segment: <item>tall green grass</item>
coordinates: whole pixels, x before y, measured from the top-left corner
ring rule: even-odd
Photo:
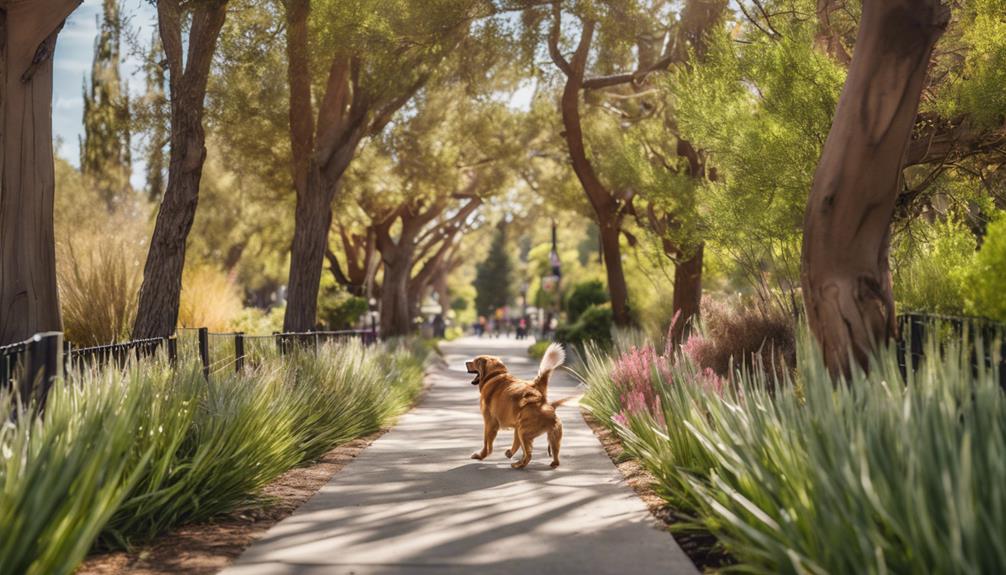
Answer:
[[[101,548],[120,548],[148,540],[180,524],[204,520],[255,500],[257,491],[289,468],[315,459],[337,445],[380,428],[406,409],[421,388],[425,356],[419,347],[394,344],[367,348],[358,342],[325,345],[318,351],[297,351],[282,358],[274,358],[242,374],[220,371],[207,381],[195,361],[174,369],[161,359],[129,364],[126,368],[76,371],[55,386],[42,419],[23,414],[0,427],[0,573],[71,573],[95,543]],[[0,396],[0,408],[7,414],[16,404],[11,396]]]
[[[589,353],[582,376],[589,385],[585,403],[620,435],[627,450],[657,477],[663,496],[695,517],[695,524],[712,532],[740,563],[739,570],[760,573],[993,573],[1006,571],[1006,399],[992,369],[971,370],[969,349],[958,342],[928,342],[926,356],[916,373],[901,377],[893,349],[879,353],[869,374],[859,372],[836,386],[807,334],[802,335],[796,374],[772,380],[762,373],[736,373],[731,384],[716,390],[705,384],[707,376],[683,357],[663,371],[654,364],[647,379],[655,398],[655,408],[631,404],[631,393],[611,379],[612,370],[625,360]]]

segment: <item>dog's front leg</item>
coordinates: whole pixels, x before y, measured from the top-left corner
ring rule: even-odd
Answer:
[[[473,459],[482,460],[489,456],[492,452],[493,444],[499,428],[497,421],[485,418],[484,423],[484,444],[481,451],[473,453],[471,457]]]

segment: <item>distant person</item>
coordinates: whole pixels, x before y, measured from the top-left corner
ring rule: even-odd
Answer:
[[[433,334],[435,338],[445,338],[445,322],[443,317],[441,314],[437,314],[433,320]]]

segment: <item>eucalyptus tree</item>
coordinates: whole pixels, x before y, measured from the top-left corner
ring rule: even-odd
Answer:
[[[511,183],[511,169],[522,153],[520,142],[512,137],[518,116],[503,103],[489,99],[472,100],[464,98],[466,85],[456,82],[424,90],[416,99],[408,115],[395,122],[383,135],[368,146],[364,170],[349,186],[366,212],[371,215],[383,272],[381,290],[381,329],[384,336],[402,335],[413,330],[412,320],[423,295],[450,259],[465,231],[478,222],[477,210],[486,200],[502,191]]]
[[[145,266],[136,319],[133,330],[133,338],[163,337],[174,333],[177,322],[187,241],[195,216],[206,153],[206,139],[203,121],[207,86],[217,42],[227,14],[228,0],[157,0],[158,25],[168,71],[170,122],[168,180],[159,208]]]
[[[868,365],[872,347],[888,340],[895,331],[895,313],[889,263],[891,222],[902,181],[902,169],[909,146],[933,48],[950,21],[950,9],[939,0],[866,0],[847,80],[814,178],[804,222],[802,285],[809,326],[819,342],[830,371],[849,373],[851,356],[860,366]]]
[[[52,140],[52,109],[53,57],[58,36],[64,21],[79,4],[81,0],[2,0],[0,4],[0,69],[3,85],[0,95],[0,238],[0,313],[0,345],[26,339],[35,333],[60,330],[61,325],[56,276],[53,219],[55,176]]]
[[[567,1],[550,3],[549,8],[529,7],[539,16],[527,20],[539,29],[547,27],[545,35],[548,53],[562,79],[560,107],[564,137],[571,164],[592,209],[598,227],[615,323],[624,325],[630,322],[628,291],[623,268],[621,239],[627,218],[637,211],[633,201],[641,190],[632,185],[620,185],[617,166],[603,167],[609,157],[621,155],[608,138],[592,137],[592,128],[614,134],[618,142],[626,126],[661,116],[651,75],[686,63],[693,51],[702,51],[705,35],[718,24],[726,3],[719,0],[695,0],[685,3],[679,12],[675,3],[658,0],[640,3]],[[646,220],[652,230],[665,237],[666,254],[676,261],[675,307],[689,317],[697,312],[701,293],[702,241],[682,245],[671,240],[666,213],[659,217]],[[673,143],[671,154],[683,158],[687,175],[695,179],[707,178],[704,156],[675,131],[672,117],[664,123]],[[650,201],[646,212],[654,216],[656,203]],[[675,216],[678,220],[690,216],[679,212]]]
[[[350,3],[327,0],[290,0],[285,4],[288,75],[290,89],[289,112],[292,175],[297,197],[288,289],[289,297],[283,327],[289,331],[303,331],[314,327],[319,283],[332,219],[331,207],[342,178],[363,140],[380,134],[391,119],[434,75],[439,64],[465,41],[474,21],[492,7],[481,0],[445,0],[434,3],[420,3],[401,0],[372,0]]]

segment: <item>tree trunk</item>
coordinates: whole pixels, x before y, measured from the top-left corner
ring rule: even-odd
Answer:
[[[0,91],[0,171],[0,325],[0,345],[24,340],[39,332],[61,330],[61,323],[56,277],[53,208],[55,187],[51,113],[53,74],[52,58],[58,33],[64,20],[79,4],[80,0],[35,0],[26,2],[0,2],[0,68],[2,87]]]
[[[332,195],[324,190],[317,190],[316,187],[325,185],[319,174],[313,174],[309,181],[306,194],[299,195],[296,206],[294,236],[291,249],[291,271],[289,278],[286,313],[284,320],[284,332],[304,332],[313,330],[316,325],[317,300],[323,266],[324,256],[328,242],[328,232],[332,218],[331,201]]]
[[[384,277],[381,293],[380,322],[381,338],[403,336],[410,334],[412,330],[412,321],[409,292],[408,288],[412,265],[412,257],[411,250],[403,246],[394,250],[394,255],[384,258]]]
[[[192,18],[186,48],[182,39],[184,9],[177,0],[163,0],[158,3],[158,23],[169,69],[171,129],[168,183],[158,213],[146,261],[133,334],[134,338],[166,337],[174,333],[177,323],[187,240],[196,212],[203,165],[206,157],[205,132],[202,124],[207,83],[215,47],[226,16],[226,0],[209,1],[197,4],[192,10]]]
[[[585,20],[577,48],[571,60],[566,62],[558,50],[559,20],[559,3],[553,9],[555,13],[552,31],[549,40],[549,48],[553,59],[567,77],[561,100],[561,112],[565,137],[573,169],[594,210],[600,230],[601,240],[614,323],[620,326],[628,326],[631,322],[626,284],[621,258],[619,239],[622,220],[619,203],[604,186],[587,156],[583,135],[579,107],[580,92],[583,88],[585,69],[596,24],[593,20]]]
[[[832,126],[813,183],[805,218],[802,258],[802,286],[810,328],[821,345],[827,365],[833,374],[848,373],[850,354],[860,366],[866,367],[873,347],[886,343],[896,330],[888,258],[890,224],[902,175],[902,167],[913,126],[932,48],[947,26],[950,11],[937,0],[865,0],[854,54]]]
[[[671,339],[672,345],[677,346],[683,342],[691,330],[694,319],[699,316],[702,296],[702,275],[704,244],[700,244],[692,253],[691,257],[685,260],[680,260],[676,263],[672,307],[674,311],[674,321],[671,328]]]
[[[623,326],[629,325],[631,320],[629,312],[627,285],[622,264],[620,239],[621,227],[621,217],[602,218],[599,228],[602,251],[605,267],[609,294],[611,301],[613,320],[616,325]]]

